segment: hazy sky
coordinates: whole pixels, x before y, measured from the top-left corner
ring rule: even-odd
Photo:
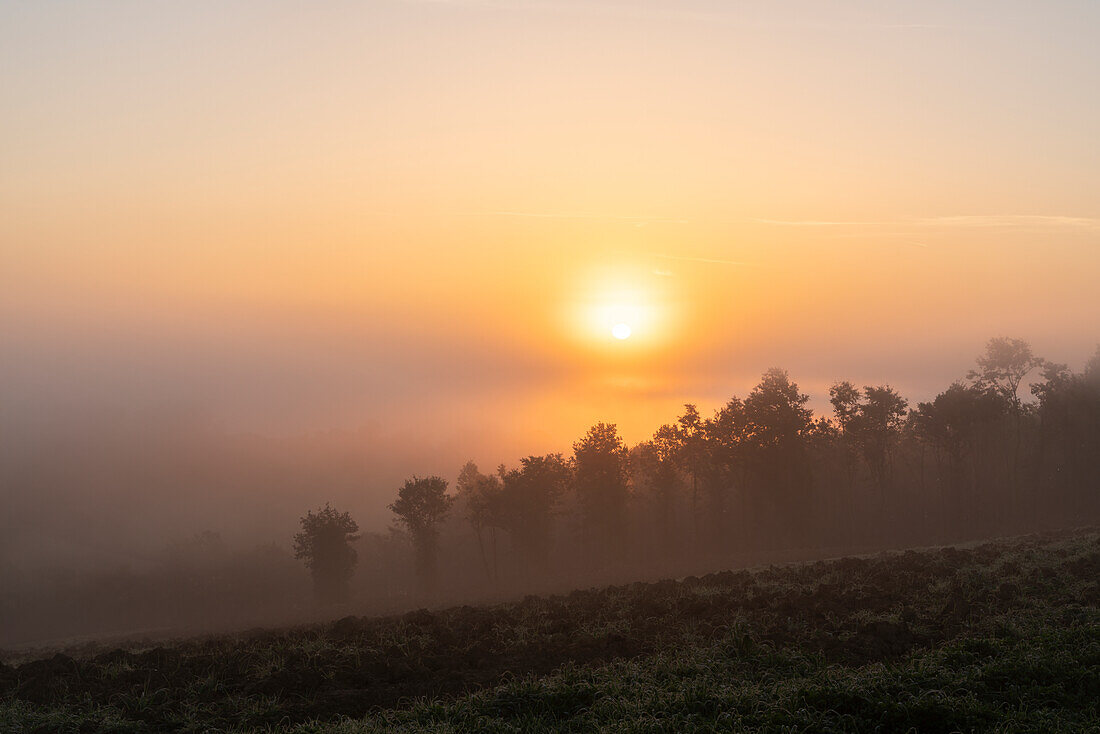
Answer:
[[[1023,336],[1043,355],[1079,368],[1100,339],[1100,4],[1093,2],[629,2],[625,0],[372,0],[368,2],[188,2],[1,2],[0,15],[0,421],[16,434],[75,418],[174,410],[236,430],[278,434],[366,426],[409,441],[408,474],[467,453],[490,465],[528,452],[562,450],[594,420],[618,421],[630,441],[642,439],[689,399],[709,409],[749,389],[767,367],[784,365],[817,402],[834,379],[893,384],[912,399],[927,399],[965,372],[991,335]],[[630,321],[634,336],[617,342],[609,326]]]

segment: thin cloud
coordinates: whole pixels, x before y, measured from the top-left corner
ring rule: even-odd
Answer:
[[[784,220],[761,218],[748,218],[741,221],[774,226],[789,227],[892,227],[898,226],[948,228],[958,227],[973,228],[1057,228],[1100,229],[1100,219],[1059,215],[1011,215],[956,215],[929,217],[910,217],[894,220],[861,221],[857,220]]]
[[[747,262],[721,259],[671,255],[660,253],[650,253],[654,257],[669,260],[685,261],[712,264],[716,264],[736,266],[745,266],[751,264]]]
[[[1083,217],[1075,217],[1056,215],[956,215],[913,219],[914,223],[927,226],[984,228],[995,227],[1051,227],[1060,228],[1067,227],[1085,229],[1100,229],[1100,219]]]
[[[846,239],[896,237],[920,237],[929,233],[926,231],[901,231],[873,229],[869,231],[852,231],[836,232],[820,235],[824,238],[831,239]],[[884,225],[891,223],[881,223]]]
[[[842,230],[846,228],[868,228],[873,230],[862,236],[921,236],[917,231],[882,232],[876,228],[905,227],[919,230],[961,228],[1073,229],[1088,231],[1100,231],[1100,218],[1080,217],[1060,215],[1037,215],[1001,214],[997,215],[952,215],[928,217],[904,217],[899,219],[877,220],[776,219],[757,217],[745,217],[724,221],[788,228],[813,228]],[[639,227],[648,224],[689,224],[692,220],[685,218],[614,215],[562,212],[541,212],[498,210],[482,212],[465,212],[465,216],[493,216],[550,219],[629,222]],[[861,236],[855,233],[838,233],[833,236]]]
[[[687,219],[650,217],[642,216],[604,215],[577,213],[534,212],[513,211],[490,211],[486,212],[469,212],[470,216],[496,216],[551,219],[573,219],[607,221],[621,221],[639,224],[652,223],[669,223],[682,224],[689,223]]]
[[[847,225],[857,225],[876,224],[872,222],[846,221],[812,220],[782,220],[759,218],[748,218],[746,221],[755,223],[779,226],[798,227],[846,226]]]

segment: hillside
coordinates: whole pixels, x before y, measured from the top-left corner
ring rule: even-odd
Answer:
[[[857,731],[1083,730],[1100,728],[1100,531],[1088,530],[1013,538],[974,546],[916,550],[597,589],[488,607],[463,607],[380,618],[344,618],[331,624],[177,643],[149,650],[117,650],[83,658],[64,655],[0,667],[0,731],[315,731],[366,732],[394,730],[610,730],[771,729]]]

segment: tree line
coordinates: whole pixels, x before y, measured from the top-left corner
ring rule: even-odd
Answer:
[[[433,594],[438,584],[442,535],[448,531],[450,568],[461,567],[466,584],[528,586],[547,578],[595,578],[631,568],[670,573],[793,549],[857,550],[949,541],[1095,521],[1100,513],[1100,348],[1080,373],[1038,357],[1022,339],[993,338],[970,373],[927,402],[912,404],[889,385],[863,386],[840,380],[829,388],[831,415],[815,415],[801,390],[784,369],[769,369],[746,397],[733,397],[707,418],[689,403],[675,420],[659,427],[650,439],[627,447],[614,424],[598,422],[572,446],[572,453],[524,457],[517,466],[484,473],[471,461],[461,468],[452,491],[440,476],[412,477],[403,484],[390,508],[397,522],[389,537],[375,536],[375,544],[409,543],[420,596]],[[303,517],[293,550],[311,571],[317,598],[328,603],[346,600],[357,559],[358,523],[328,505]],[[1032,401],[1019,395],[1030,378]]]

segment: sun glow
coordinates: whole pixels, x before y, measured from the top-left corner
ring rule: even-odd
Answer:
[[[618,264],[612,267],[595,268],[578,276],[571,301],[563,312],[567,319],[567,329],[572,341],[585,347],[586,353],[602,355],[613,360],[639,358],[669,346],[674,334],[674,324],[679,321],[672,290],[675,283],[666,278],[652,276],[651,270],[634,264]]]
[[[648,302],[641,293],[617,291],[606,294],[603,301],[597,304],[592,312],[592,324],[604,338],[609,334],[615,339],[621,341],[634,336],[640,336],[645,327],[652,319],[651,306],[643,305]]]

